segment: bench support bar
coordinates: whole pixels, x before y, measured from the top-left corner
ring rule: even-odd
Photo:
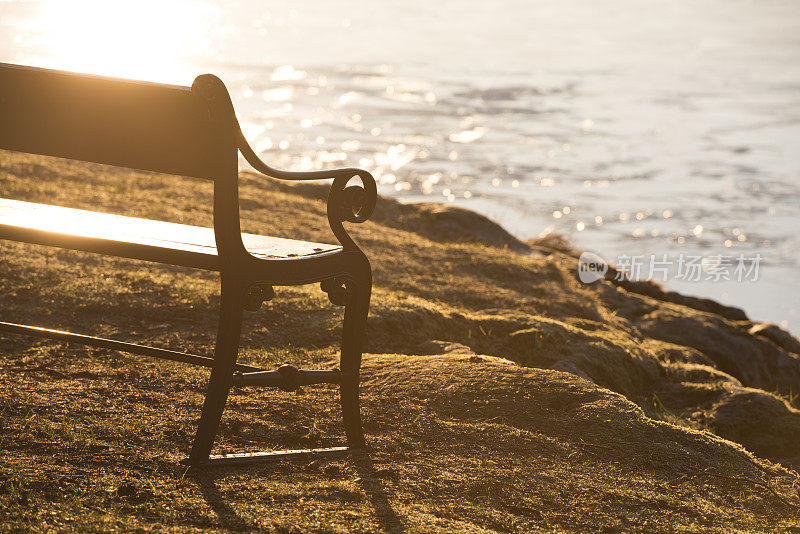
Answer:
[[[240,373],[235,374],[233,378],[233,386],[268,386],[277,387],[285,391],[294,391],[303,386],[308,385],[325,383],[334,384],[340,384],[350,376],[343,373],[338,369],[328,370],[306,370],[298,369],[292,365],[284,364],[274,371],[267,371]]]
[[[0,322],[0,330],[18,334],[34,336],[120,351],[173,361],[207,367],[213,367],[214,358],[153,347],[68,332],[6,322]],[[236,371],[245,373],[260,372],[264,370],[252,366],[237,364]]]
[[[322,456],[327,457],[339,457],[349,455],[354,450],[347,447],[332,447],[330,448],[286,450],[224,455],[213,455],[205,459],[194,460],[187,458],[181,461],[182,464],[193,467],[224,467],[266,462],[299,460]]]

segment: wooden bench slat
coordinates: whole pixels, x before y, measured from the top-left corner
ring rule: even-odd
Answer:
[[[218,258],[213,228],[208,228],[48,205],[8,199],[0,199],[0,238],[95,252],[118,255],[132,258],[213,270],[218,270]],[[249,234],[242,234],[244,245],[251,254],[262,259],[280,259],[315,255],[340,250],[340,246]]]
[[[221,152],[234,150],[233,139],[226,139],[225,130],[211,120],[208,103],[187,87],[117,79],[0,63],[0,148],[165,173],[213,179],[219,178]]]

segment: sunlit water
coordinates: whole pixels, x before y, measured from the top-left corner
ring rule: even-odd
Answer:
[[[763,256],[758,282],[667,282],[668,287],[744,307],[752,318],[774,322],[800,334],[800,34],[800,4],[792,0],[562,1],[360,2],[173,1],[0,1],[0,60],[189,85],[194,75],[208,71],[219,73],[230,87],[247,137],[270,164],[295,170],[358,164],[376,173],[382,193],[408,201],[433,200],[458,204],[487,214],[523,239],[557,231],[614,262],[619,255],[725,255]]]

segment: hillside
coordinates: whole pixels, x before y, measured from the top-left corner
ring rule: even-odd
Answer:
[[[576,253],[556,239],[524,244],[478,214],[435,204],[407,205],[380,198],[373,220],[349,229],[371,259],[376,278],[363,367],[363,413],[370,452],[353,458],[198,471],[177,464],[190,448],[208,371],[173,363],[25,337],[0,335],[0,530],[151,531],[250,530],[304,532],[756,531],[800,531],[800,378],[800,342],[778,327],[749,320],[741,310],[665,291],[656,285],[605,280],[587,286],[576,279]],[[0,269],[0,307],[4,319],[207,354],[213,345],[218,299],[216,274],[2,241]],[[5,197],[209,226],[212,186],[206,182],[0,151],[0,194]],[[244,387],[231,394],[218,451],[331,446],[343,443],[335,389],[310,387],[298,394]],[[286,361],[310,368],[334,365],[342,312],[315,286],[276,289],[277,298],[247,316],[240,360],[273,368]],[[241,173],[243,231],[326,242],[332,240],[325,216],[326,185],[280,183]]]

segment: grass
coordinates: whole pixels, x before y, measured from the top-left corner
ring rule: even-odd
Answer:
[[[370,452],[339,460],[313,460],[233,469],[187,470],[178,463],[190,447],[205,388],[207,370],[37,339],[4,335],[0,340],[0,529],[10,531],[74,531],[459,532],[800,531],[800,478],[794,470],[798,464],[800,359],[792,339],[719,305],[669,294],[654,286],[621,285],[609,279],[587,287],[576,280],[575,253],[559,240],[523,244],[478,214],[432,205],[408,206],[381,198],[373,221],[351,228],[374,264],[375,284],[364,364],[363,411]],[[213,348],[219,279],[211,273],[3,241],[0,245],[0,306],[4,319],[203,353]],[[210,183],[0,151],[1,196],[200,225],[210,225]],[[217,451],[334,446],[343,442],[336,392],[328,387],[310,387],[297,395],[247,387],[233,392],[223,420]],[[277,298],[246,318],[240,360],[273,368],[285,362],[320,368],[336,364],[341,314],[316,287],[276,288]],[[324,207],[325,186],[277,183],[241,174],[243,231],[330,242]]]

